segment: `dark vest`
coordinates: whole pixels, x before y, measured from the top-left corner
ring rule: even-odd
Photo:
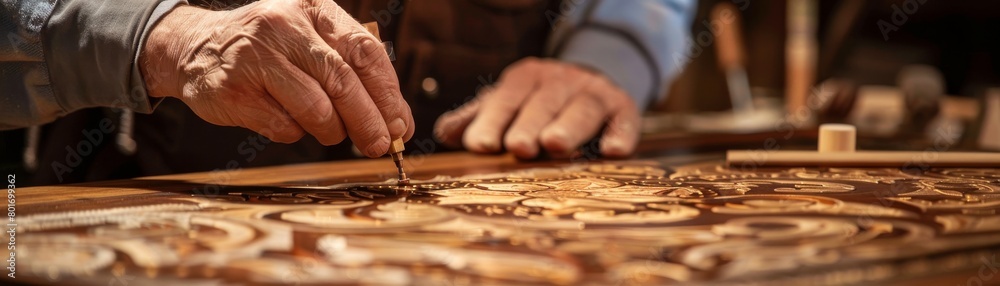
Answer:
[[[405,7],[397,6],[402,0],[358,0],[339,2],[362,22],[377,21],[386,32],[383,38],[393,41],[398,58],[395,63],[403,92],[413,111],[417,126],[417,139],[431,139],[433,125],[438,116],[473,99],[480,88],[494,83],[507,65],[527,56],[541,56],[546,39],[551,29],[545,13],[559,12],[556,1],[532,0],[422,0],[405,1]]]
[[[362,22],[378,21],[383,40],[392,41],[397,57],[395,63],[403,94],[413,111],[416,123],[416,134],[407,147],[408,152],[434,153],[448,151],[433,139],[432,130],[438,116],[471,100],[479,89],[495,82],[506,66],[526,56],[542,56],[546,38],[552,29],[550,19],[559,13],[558,1],[539,0],[337,0],[338,4]],[[68,149],[87,139],[83,131],[99,128],[99,122],[108,117],[117,124],[118,116],[108,109],[81,110],[59,120],[43,128],[38,167],[32,179],[33,184],[55,184],[175,173],[219,170],[353,158],[357,158],[348,141],[336,146],[324,147],[309,136],[294,144],[262,143],[256,134],[242,128],[216,126],[203,121],[178,100],[167,99],[150,115],[136,114],[134,137],[138,145],[136,155],[124,155],[115,147],[111,133],[74,167],[67,164]],[[219,172],[220,182],[224,184],[225,172]]]

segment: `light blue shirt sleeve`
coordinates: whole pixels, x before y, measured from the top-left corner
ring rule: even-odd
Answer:
[[[564,11],[548,19],[556,27],[550,39],[548,51],[555,57],[567,62],[578,64],[602,73],[633,97],[640,110],[661,99],[665,94],[670,84],[677,76],[683,67],[683,63],[673,60],[675,55],[682,54],[688,48],[691,23],[695,10],[694,0],[628,0],[624,1],[594,0],[565,0]]]

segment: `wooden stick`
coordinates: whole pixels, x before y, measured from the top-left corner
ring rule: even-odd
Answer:
[[[801,108],[805,108],[807,99],[815,83],[816,69],[817,45],[815,35],[817,12],[817,0],[788,0],[787,5],[787,30],[785,62],[786,66],[786,108],[789,115],[799,114]]]
[[[890,151],[825,152],[807,151],[729,150],[727,154],[727,164],[736,167],[791,167],[795,166],[806,167],[885,167],[906,168],[917,167],[921,168],[930,167],[1000,167],[1000,153],[978,152]]]
[[[713,7],[710,17],[714,23],[719,23],[719,28],[716,36],[717,44],[715,45],[720,67],[725,74],[733,111],[742,111],[746,112],[754,110],[753,100],[745,66],[745,52],[743,43],[740,11],[735,4],[727,2],[720,2]]]

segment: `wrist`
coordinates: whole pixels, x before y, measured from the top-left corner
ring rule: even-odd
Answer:
[[[197,41],[197,35],[196,30],[200,27],[211,27],[201,24],[209,18],[212,11],[206,10],[191,6],[181,5],[171,10],[154,26],[141,50],[139,59],[140,67],[148,93],[152,97],[180,97],[185,76],[181,64],[183,59],[188,56],[191,45]]]

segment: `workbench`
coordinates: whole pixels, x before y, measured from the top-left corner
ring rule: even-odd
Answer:
[[[394,182],[395,170],[389,158],[231,170],[57,186],[23,188],[16,191],[16,279],[4,281],[51,284],[150,285],[318,284],[425,285],[597,285],[735,283],[778,285],[855,284],[887,284],[983,285],[996,283],[1000,245],[1000,169],[784,168],[726,167],[718,154],[701,156],[664,156],[621,161],[576,160],[521,162],[508,155],[444,154],[406,157],[412,184],[400,187]]]

